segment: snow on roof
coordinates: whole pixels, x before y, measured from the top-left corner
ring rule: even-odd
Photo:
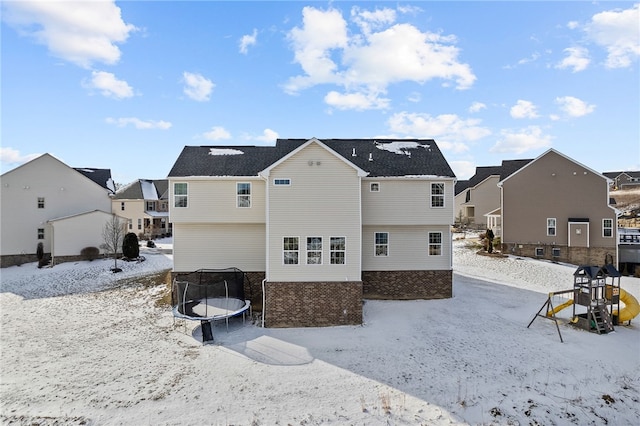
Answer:
[[[407,155],[411,155],[409,151],[410,149],[414,149],[420,147],[428,149],[431,146],[427,144],[426,145],[413,141],[395,141],[388,143],[376,143],[376,147],[379,149],[388,151],[393,153]]]
[[[140,185],[142,193],[143,199],[146,200],[158,200],[158,197],[157,192],[155,186],[153,182],[149,180],[144,180],[140,179]]]
[[[236,149],[226,148],[210,148],[209,155],[219,156],[220,155],[237,155],[244,154],[244,152]]]

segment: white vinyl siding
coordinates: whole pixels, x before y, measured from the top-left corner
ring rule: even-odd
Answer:
[[[265,181],[255,176],[251,182],[251,208],[237,208],[237,179],[199,178],[188,181],[189,209],[171,207],[170,212],[170,221],[174,223],[265,223]],[[244,178],[243,182],[249,182],[248,178]]]
[[[307,146],[270,170],[269,205],[270,216],[269,222],[269,281],[357,281],[361,281],[360,258],[361,241],[360,204],[361,183],[356,170],[318,144],[312,143]],[[284,265],[282,259],[282,237],[299,236],[301,251],[298,265]],[[350,243],[346,246],[344,257],[351,260],[343,264],[335,264],[325,260],[331,257],[330,240],[332,236],[343,236]],[[307,237],[321,237],[323,242],[321,252],[322,264],[307,264]],[[290,186],[273,186],[274,179],[286,179],[296,183]]]
[[[449,226],[443,225],[439,226],[387,226],[384,230],[389,232],[389,250],[390,256],[375,256],[372,246],[374,248],[376,228],[369,226],[363,227],[363,244],[362,267],[363,271],[424,270],[451,270],[451,262],[449,254],[451,252],[451,235]],[[442,256],[429,256],[429,233],[442,233]]]
[[[246,272],[259,271],[265,271],[265,226],[258,224],[174,224],[173,232],[174,238],[174,271],[183,272],[194,271],[201,268],[211,268],[218,269],[232,267],[236,267]]]
[[[370,185],[371,181],[364,179],[362,186],[362,219],[363,225],[428,225],[453,224],[454,215],[453,210],[453,181],[444,181],[444,208],[431,208],[431,180],[418,178],[389,178],[379,182],[383,189],[379,192],[370,192]]]

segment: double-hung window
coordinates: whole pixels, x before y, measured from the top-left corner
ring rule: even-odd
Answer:
[[[286,265],[297,265],[299,262],[299,237],[283,237],[283,263]]]
[[[547,236],[556,236],[556,218],[547,218]]]
[[[38,228],[37,231],[37,238],[38,240],[42,240],[45,239],[45,229],[43,228]]]
[[[613,237],[613,219],[603,219],[603,237]]]
[[[322,237],[307,237],[306,241],[307,259],[307,264],[311,264],[322,265]]]
[[[174,207],[179,208],[186,208],[188,205],[188,183],[174,183]]]
[[[237,208],[251,208],[251,183],[245,183],[237,183]]]
[[[428,236],[429,240],[428,253],[429,256],[442,256],[442,232],[429,232]]]
[[[445,198],[444,191],[445,183],[431,183],[431,207],[435,207],[439,208],[444,207]]]
[[[375,256],[389,256],[389,236],[388,232],[375,232]]]
[[[45,207],[45,198],[43,197],[38,197],[37,200],[37,208],[40,209],[44,209]]]
[[[330,264],[346,264],[346,237],[330,237]]]

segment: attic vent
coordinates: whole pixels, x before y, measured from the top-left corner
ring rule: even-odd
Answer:
[[[352,157],[356,157],[357,156],[356,151],[356,149],[354,148],[352,148]]]
[[[373,157],[372,153],[369,153],[369,156],[368,161],[373,161]]]

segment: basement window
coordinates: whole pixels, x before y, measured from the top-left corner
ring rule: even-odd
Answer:
[[[543,257],[544,255],[544,248],[542,247],[536,247],[535,250],[535,256],[538,257]]]

